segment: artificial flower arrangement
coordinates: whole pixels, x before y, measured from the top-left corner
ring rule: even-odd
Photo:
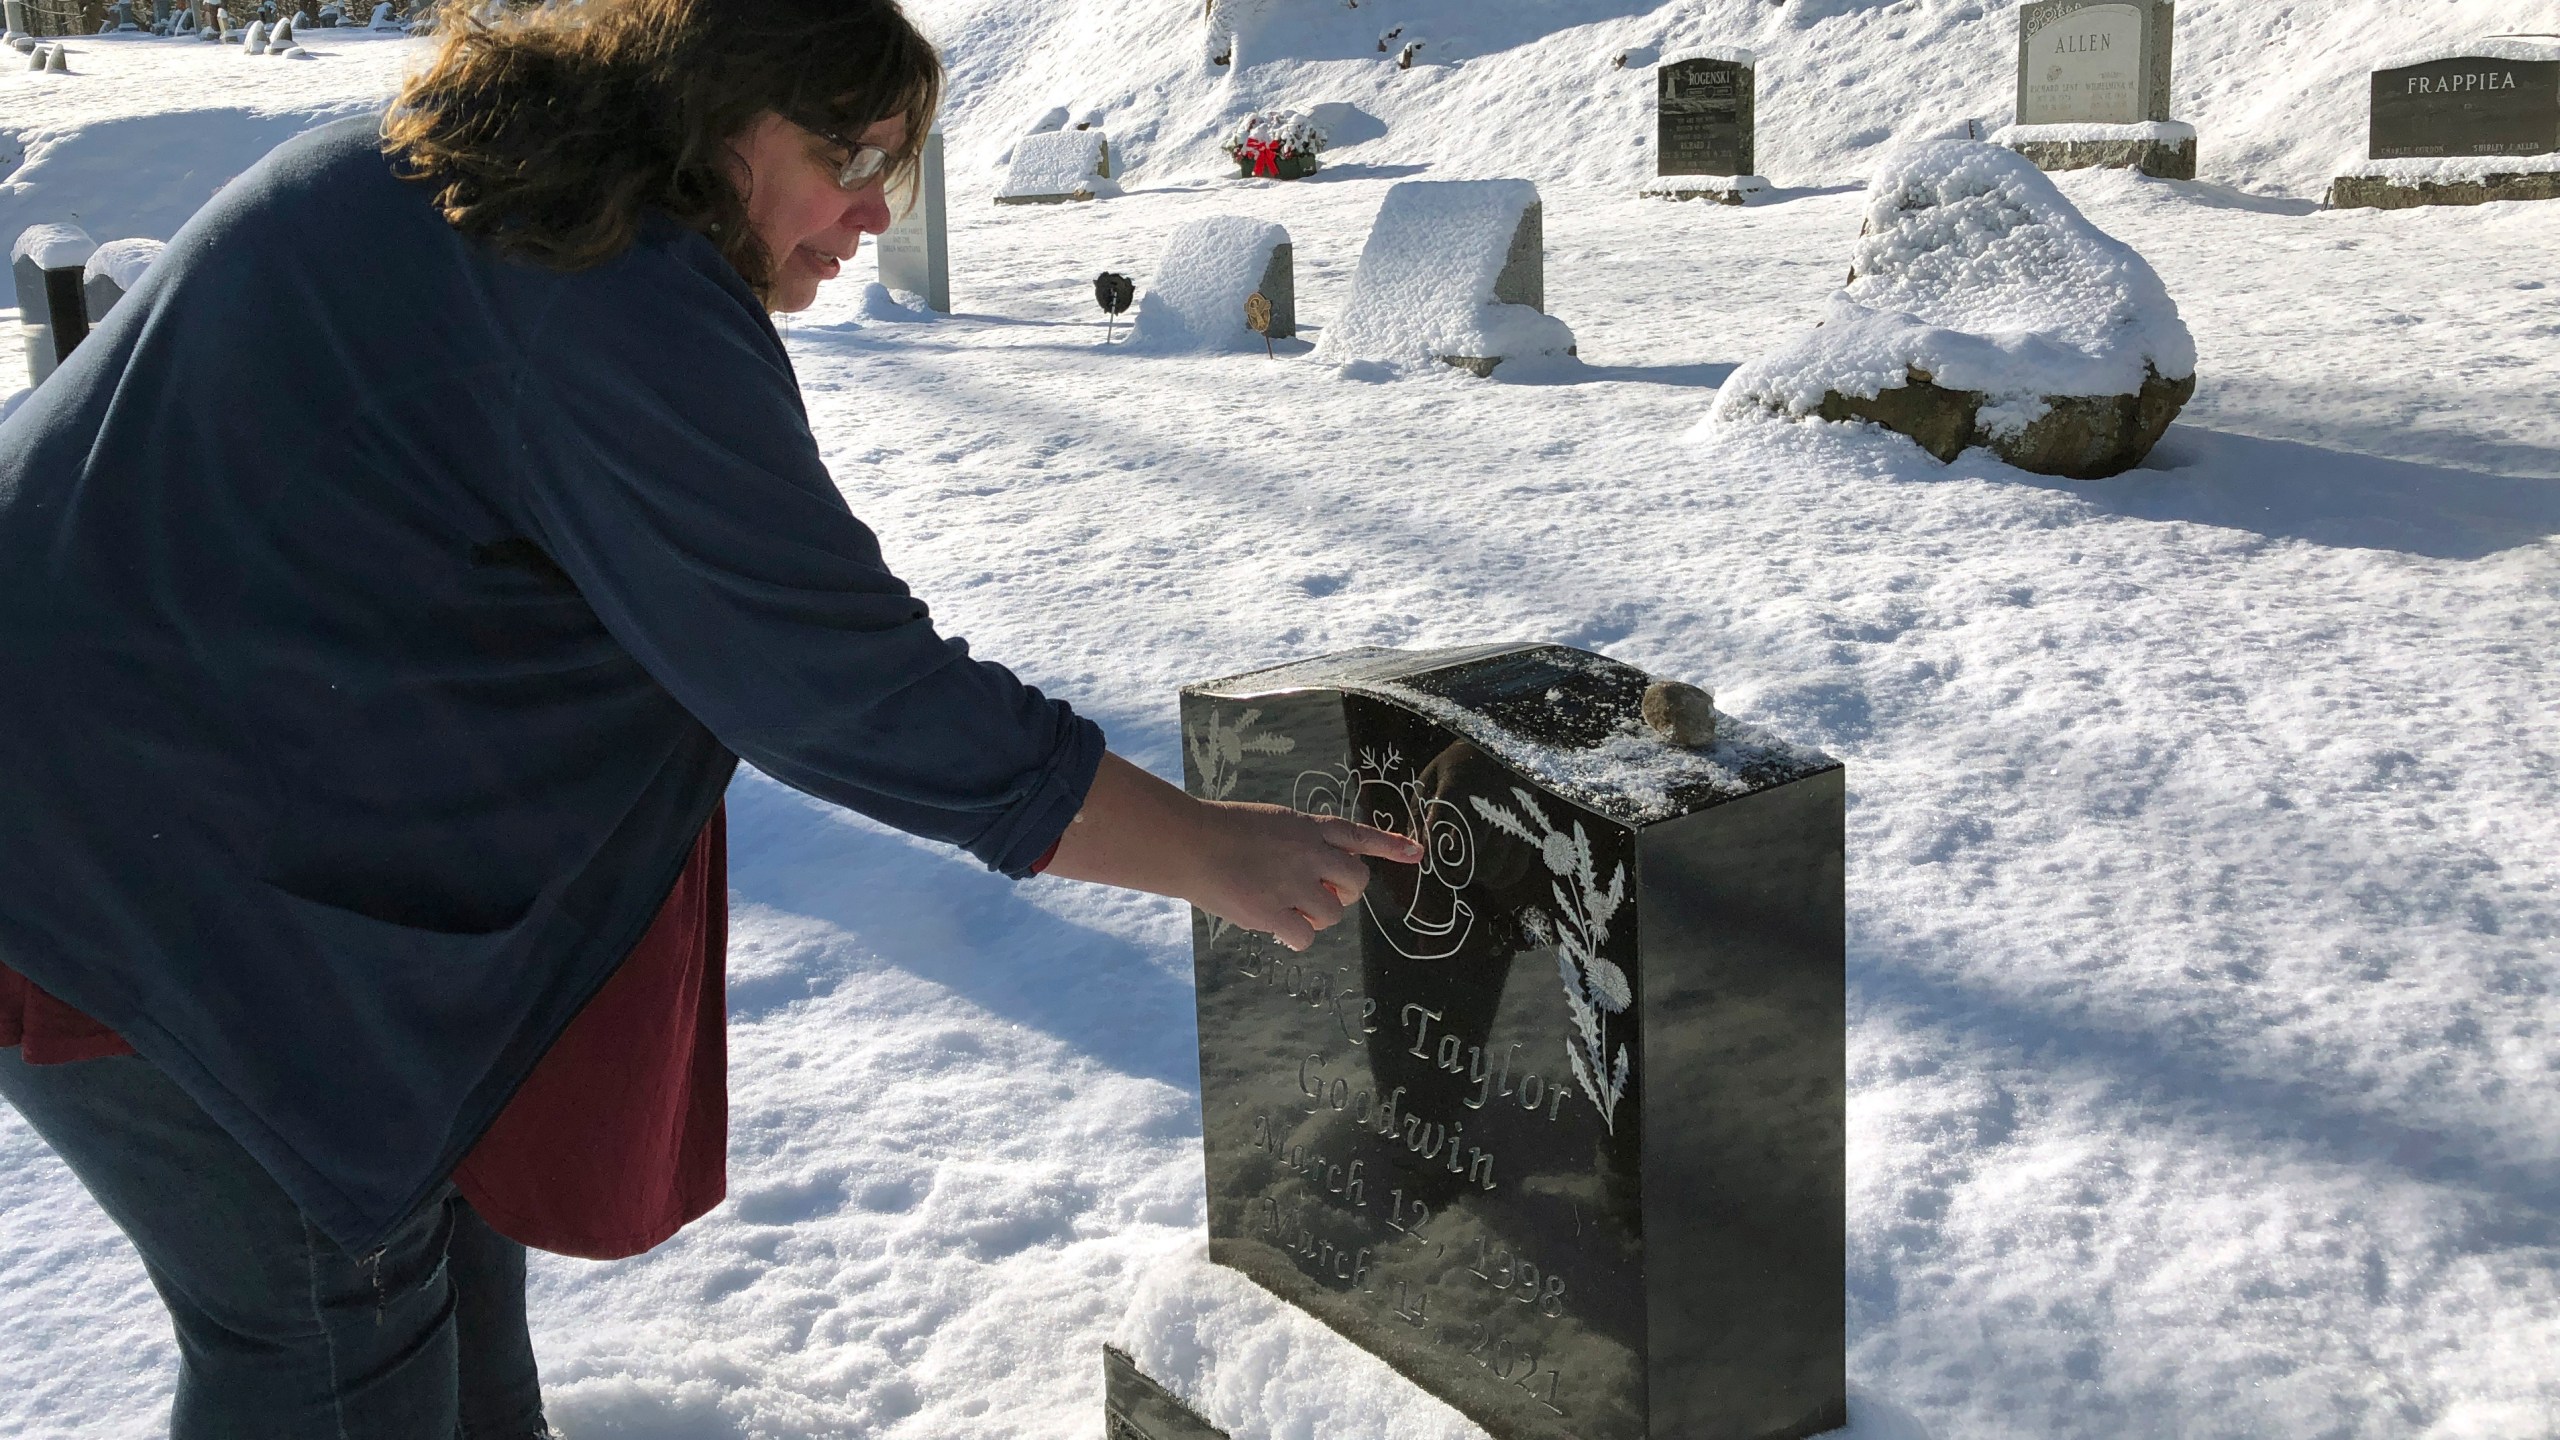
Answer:
[[[1256,113],[1247,117],[1230,136],[1224,147],[1240,166],[1240,176],[1294,179],[1313,173],[1320,167],[1315,155],[1329,144],[1327,133],[1303,113],[1283,110]]]

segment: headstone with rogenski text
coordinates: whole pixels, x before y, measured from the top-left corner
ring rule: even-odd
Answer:
[[[1419,840],[1419,866],[1373,863],[1369,892],[1303,954],[1197,914],[1194,933],[1210,1259],[1249,1275],[1503,1440],[1648,1440],[1809,1436],[1844,1423],[1844,1190],[1843,773],[1836,761],[1728,722],[1711,738],[1702,693],[1683,720],[1647,719],[1671,691],[1633,667],[1560,645],[1502,645],[1443,652],[1356,651],[1188,687],[1181,699],[1191,793],[1348,816]]]
[[[2078,124],[2123,125],[2170,121],[2175,6],[2168,0],[2035,0],[2019,8],[2017,123],[2021,125]]]
[[[2375,72],[2372,79],[2369,157],[2375,160],[2483,156],[2529,156],[2560,152],[2560,59],[2541,60],[2459,57]]]
[[[1670,61],[1657,67],[1658,175],[1749,175],[1755,173],[1756,68],[1745,53]]]

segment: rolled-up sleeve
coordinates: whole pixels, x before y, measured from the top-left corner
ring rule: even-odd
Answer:
[[[886,565],[875,535],[851,513],[822,463],[779,339],[734,278],[705,272],[699,257],[643,248],[566,292],[532,335],[517,390],[520,481],[529,526],[617,640],[733,752],[784,783],[912,833],[959,845],[1006,875],[1026,876],[1080,809],[1104,752],[1100,728],[936,629],[926,607]]]

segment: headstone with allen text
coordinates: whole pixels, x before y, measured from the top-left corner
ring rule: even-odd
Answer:
[[[2490,37],[2469,54],[2432,57],[2372,74],[2367,159],[2334,182],[2328,198],[2331,206],[2392,208],[2560,198],[2560,172],[2547,157],[2560,153],[2560,37]]]
[[[1345,816],[1416,838],[1419,865],[1374,863],[1367,894],[1303,954],[1195,912],[1194,935],[1210,1259],[1251,1277],[1503,1440],[1782,1440],[1845,1424],[1843,769],[1829,758],[1713,716],[1705,694],[1557,644],[1514,644],[1428,652],[1359,650],[1187,687],[1181,701],[1190,793]],[[1163,1399],[1129,1390],[1113,1400],[1131,1435],[1189,1434],[1126,1419]]]
[[[2170,120],[2174,5],[2168,0],[2036,0],[2019,8],[2017,119],[2018,124],[2131,124]]]
[[[929,133],[918,157],[912,203],[874,243],[880,284],[891,291],[920,296],[932,311],[950,313],[947,212],[945,195],[943,137],[938,129]]]
[[[2189,179],[2195,175],[2196,142],[2193,129],[2172,117],[2175,7],[2171,0],[2033,0],[2020,6],[2015,124],[1993,137],[2048,170],[2100,167],[2135,168],[2159,177]]]

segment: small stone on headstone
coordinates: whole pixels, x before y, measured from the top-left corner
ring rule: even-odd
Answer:
[[[1663,739],[1676,746],[1695,749],[1711,746],[1716,738],[1716,715],[1711,694],[1702,688],[1679,681],[1658,680],[1649,685],[1641,697],[1640,714],[1647,726]]]

